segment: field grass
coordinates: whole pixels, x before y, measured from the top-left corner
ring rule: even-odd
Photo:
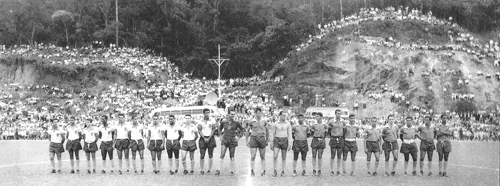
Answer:
[[[126,174],[122,175],[114,174],[86,174],[86,160],[81,160],[81,174],[70,174],[69,156],[67,152],[63,154],[63,165],[62,174],[50,174],[50,167],[48,149],[48,141],[0,141],[0,175],[1,185],[118,185],[240,185],[345,185],[499,185],[499,142],[452,142],[453,150],[450,156],[450,163],[448,169],[449,177],[403,176],[403,157],[400,153],[396,177],[385,177],[380,174],[384,172],[384,162],[381,162],[378,170],[379,176],[373,177],[366,176],[366,156],[363,152],[362,141],[358,140],[359,151],[357,156],[355,176],[330,176],[329,158],[330,154],[328,146],[323,156],[323,177],[305,176],[292,177],[292,153],[288,152],[287,171],[287,177],[271,177],[273,168],[271,152],[268,148],[266,152],[267,168],[265,177],[257,176],[249,177],[249,150],[241,139],[236,152],[236,164],[237,170],[235,176],[229,176],[229,166],[228,155],[226,155],[225,168],[221,176],[199,175],[199,151],[195,153],[196,164],[195,169],[195,175],[177,175],[173,176],[167,175],[168,165],[165,152],[163,156],[163,169],[161,174],[157,175],[153,174],[150,155],[148,151],[145,152],[146,166],[145,175]],[[219,163],[220,147],[216,147],[213,172]],[[438,175],[437,152],[433,158],[433,174]],[[312,174],[311,155],[309,152],[307,163],[308,174]],[[260,158],[256,159],[256,173],[260,173]],[[99,173],[101,169],[100,155],[97,155],[97,169]],[[346,162],[346,169],[350,171],[350,162]],[[118,166],[115,152],[115,169]],[[427,164],[423,170],[427,173]],[[299,162],[298,168],[300,172],[301,167]],[[82,151],[79,156],[84,157]],[[411,170],[411,161],[409,169]]]

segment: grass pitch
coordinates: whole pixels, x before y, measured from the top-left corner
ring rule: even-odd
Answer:
[[[273,168],[272,159],[272,153],[268,147],[266,150],[267,176],[249,176],[250,165],[250,150],[245,146],[244,138],[239,141],[239,145],[236,150],[236,176],[229,176],[229,167],[228,154],[226,154],[225,168],[220,176],[212,175],[219,165],[220,146],[217,138],[218,147],[214,151],[214,164],[211,175],[199,175],[199,151],[195,151],[195,175],[167,175],[168,165],[167,157],[164,151],[162,159],[163,163],[162,172],[158,175],[153,174],[149,150],[145,151],[145,175],[124,174],[120,175],[116,174],[86,174],[86,163],[85,154],[81,151],[80,174],[69,174],[70,170],[69,156],[67,150],[63,155],[63,161],[62,174],[50,174],[50,166],[48,149],[49,141],[0,141],[0,175],[1,185],[99,185],[197,185],[201,186],[216,185],[333,185],[499,185],[499,156],[500,149],[498,142],[484,142],[452,141],[453,150],[450,155],[450,162],[448,168],[449,177],[445,178],[434,176],[403,176],[403,169],[404,157],[399,153],[399,162],[396,170],[397,175],[393,177],[384,177],[385,164],[381,161],[378,170],[379,175],[375,177],[367,177],[366,156],[363,152],[362,140],[358,140],[359,150],[357,154],[355,176],[330,176],[330,150],[328,146],[323,155],[323,173],[321,177],[312,176],[311,152],[308,153],[307,166],[308,176],[291,177],[293,156],[290,150],[287,156],[287,166],[286,177],[272,177]],[[436,176],[438,172],[438,159],[436,151],[433,158],[433,172]],[[256,174],[261,173],[260,160],[257,156],[256,165]],[[101,168],[100,151],[97,155],[97,171],[100,172]],[[115,169],[119,168],[115,151]],[[350,171],[350,160],[346,164],[346,170]],[[299,173],[302,169],[299,161],[297,169]],[[427,173],[427,165],[424,165],[424,172]],[[410,159],[409,168],[410,172],[412,164]],[[184,170],[181,163],[180,171]],[[374,160],[372,156],[372,169]],[[278,164],[280,168],[281,159]]]

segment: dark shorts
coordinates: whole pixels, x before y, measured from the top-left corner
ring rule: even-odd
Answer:
[[[273,142],[274,148],[285,150],[288,148],[288,138],[286,137],[275,137]]]
[[[452,149],[451,142],[449,141],[442,141],[444,142],[438,141],[436,145],[437,147],[437,152],[440,153],[444,153],[442,152],[447,153],[452,151]]]
[[[308,149],[307,140],[294,140],[293,143],[292,150],[295,152],[299,152],[304,151],[302,152],[306,152],[310,149]]]
[[[180,148],[180,144],[179,140],[168,140],[167,138],[165,148],[168,150],[180,150],[181,146]]]
[[[64,149],[62,144],[61,143],[57,143],[51,142],[49,148],[49,152],[54,153],[60,153],[64,152]]]
[[[196,141],[194,140],[183,140],[181,150],[192,152],[196,150],[197,150]]]
[[[366,141],[366,146],[367,150],[369,153],[374,152],[379,152],[380,150],[380,145],[379,141]]]
[[[344,147],[344,138],[342,137],[331,137],[329,142],[329,146],[332,148],[336,148],[339,149],[337,148],[343,149]]]
[[[229,148],[236,147],[238,146],[238,142],[237,141],[234,137],[232,138],[225,138],[223,137],[221,144],[222,145]]]
[[[115,144],[115,148],[119,151],[124,150],[128,150],[129,146],[129,139],[117,139]]]
[[[405,143],[402,143],[400,150],[400,152],[404,154],[410,153],[413,155],[411,156],[416,156],[418,152],[418,150],[417,146],[415,142],[409,144]]]
[[[163,140],[150,140],[148,148],[151,151],[161,151],[165,149],[163,147],[162,149]]]
[[[82,148],[81,144],[79,140],[68,140],[66,144],[66,150],[71,151],[77,151],[82,150]]]
[[[113,151],[113,142],[111,141],[103,141],[102,143],[101,141],[100,147],[101,151]]]
[[[355,141],[345,141],[344,144],[343,152],[345,153],[348,152],[357,152],[358,150],[357,142]]]
[[[397,141],[391,142],[384,141],[383,145],[382,146],[383,151],[389,151],[398,150],[398,148],[399,146]]]
[[[96,152],[98,149],[96,142],[88,143],[85,142],[84,145],[83,150],[86,152]]]
[[[137,140],[130,140],[129,145],[129,146],[132,151],[141,151],[145,150],[145,146],[143,140],[141,139]]]
[[[314,137],[312,140],[311,144],[311,148],[314,149],[324,149],[326,148],[326,144],[324,139],[322,138],[318,138]]]
[[[250,137],[249,146],[251,148],[261,148],[261,149],[266,147],[268,144],[265,136],[252,136]]]
[[[206,148],[210,149],[217,147],[216,142],[214,137],[210,137],[212,138],[209,138],[208,142],[209,143],[205,142],[204,138],[200,138],[199,143],[199,148],[202,149],[208,149]],[[208,136],[207,137],[208,139]]]
[[[420,144],[420,150],[421,152],[428,151],[426,152],[430,151],[434,151],[435,150],[435,146],[433,142],[434,141],[430,141],[422,140]]]

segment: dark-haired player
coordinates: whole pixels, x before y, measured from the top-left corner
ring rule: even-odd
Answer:
[[[394,122],[395,120],[393,115],[390,115],[386,118],[388,118],[388,122],[387,126],[383,128],[382,133],[382,138],[384,141],[382,148],[384,150],[385,160],[385,175],[389,177],[389,165],[390,153],[392,152],[394,160],[392,170],[390,175],[395,176],[395,169],[397,165],[398,157],[398,150],[399,148],[397,140],[399,136],[399,130],[398,126],[396,126]]]
[[[77,171],[78,174],[80,172],[79,167],[80,167],[79,152],[82,148],[80,141],[82,134],[82,130],[80,126],[76,125],[75,118],[73,116],[69,118],[69,126],[66,128],[68,141],[67,140],[66,146],[66,150],[68,150],[70,157],[71,170],[71,174],[75,173],[74,166],[75,162],[74,159],[76,159]]]
[[[446,174],[447,169],[449,153],[452,151],[452,148],[450,140],[451,139],[453,135],[453,131],[452,130],[447,124],[448,117],[447,116],[443,114],[441,118],[442,123],[436,128],[437,146],[437,150],[439,158],[439,176],[447,177],[447,172]],[[442,161],[444,158],[444,167]]]
[[[425,116],[424,119],[424,125],[426,126],[422,126],[418,128],[418,133],[417,137],[421,140],[420,147],[420,174],[422,175],[425,173],[423,172],[424,160],[427,152],[428,160],[428,171],[429,171],[428,175],[432,177],[432,160],[433,152],[435,149],[434,141],[435,137],[435,128],[431,126],[431,117],[429,116]]]
[[[351,154],[351,171],[349,175],[354,176],[355,165],[356,153],[358,150],[357,141],[356,143],[356,138],[359,134],[359,130],[358,126],[355,126],[355,116],[356,115],[353,114],[349,115],[349,124],[345,126],[344,135],[345,140],[344,144],[343,155],[343,160],[342,165],[344,174],[346,174],[345,165],[347,160],[347,156],[350,151]]]
[[[375,163],[375,167],[373,171],[373,176],[377,176],[377,170],[378,168],[380,155],[382,151],[381,146],[382,141],[381,136],[381,132],[377,127],[378,122],[376,117],[372,117],[370,123],[371,121],[371,128],[364,131],[364,146],[365,152],[367,155],[367,165],[368,173],[369,177],[371,175],[370,171],[370,167],[371,155],[374,154],[375,156],[376,161]]]
[[[321,175],[322,161],[322,156],[323,152],[326,147],[325,140],[328,130],[328,125],[323,123],[323,114],[319,112],[320,113],[316,113],[315,118],[317,122],[317,123],[311,126],[311,131],[313,138],[311,144],[312,157],[313,175],[314,176],[318,175],[319,176]],[[316,164],[318,167],[318,172],[316,172]],[[316,155],[317,157],[319,159],[316,159]]]
[[[301,154],[302,166],[303,172],[302,170],[302,175],[306,177],[306,158],[308,150],[308,144],[307,140],[308,136],[310,133],[310,128],[309,126],[305,124],[305,119],[303,115],[299,114],[297,118],[298,118],[298,125],[294,125],[292,128],[293,138],[294,139],[292,149],[294,153],[293,170],[293,177],[297,176],[297,172],[296,170],[299,153]]]
[[[199,140],[200,158],[200,164],[201,170],[200,172],[203,176],[204,172],[204,167],[205,163],[204,159],[207,149],[209,158],[207,174],[210,173],[213,163],[213,153],[214,149],[217,145],[216,146],[216,141],[214,137],[215,132],[217,129],[216,123],[215,119],[211,118],[210,117],[210,111],[208,108],[204,108],[206,109],[203,109],[203,113],[204,117],[198,123],[198,130],[200,138]]]
[[[158,115],[154,115],[153,118],[153,124],[148,128],[147,143],[148,148],[150,151],[152,159],[152,163],[154,171],[152,171],[156,174],[160,173],[162,163],[161,160],[161,154],[164,149],[163,138],[164,140],[163,128],[160,124],[159,118]]]
[[[198,137],[198,129],[196,125],[195,126],[191,118],[191,115],[187,115],[185,116],[186,122],[182,128],[181,148],[182,152],[182,162],[184,170],[184,174],[188,174],[188,172],[186,162],[186,158],[188,151],[191,163],[191,169],[190,174],[194,174],[194,167],[195,163],[194,158],[194,153],[197,148],[196,145],[196,141]]]
[[[180,143],[180,139],[183,137],[182,130],[181,126],[175,123],[175,116],[173,115],[168,116],[169,124],[165,126],[165,131],[164,133],[166,141],[165,142],[165,146],[167,151],[169,168],[170,168],[169,174],[173,175],[174,174],[178,173],[179,165],[179,151],[181,147]],[[172,159],[175,155],[175,165],[176,167],[174,172],[173,168],[173,163]]]
[[[335,118],[330,120],[328,124],[328,133],[330,136],[330,140],[329,145],[331,149],[331,159],[330,163],[331,171],[332,176],[335,175],[334,170],[334,161],[336,154],[337,156],[337,176],[340,176],[340,170],[344,145],[344,126],[345,126],[344,122],[341,118],[341,111],[342,110],[339,109],[335,110]]]
[[[127,170],[126,172],[128,173],[130,168],[129,153],[129,147],[130,143],[129,139],[128,134],[130,130],[130,126],[128,126],[125,122],[125,115],[121,113],[119,114],[118,115],[118,123],[115,127],[115,136],[116,134],[115,140],[116,138],[115,148],[116,148],[119,161],[119,169],[118,173],[122,175],[122,163],[123,165],[122,158],[124,154],[127,166]]]
[[[83,150],[85,151],[87,160],[87,166],[88,168],[87,173],[89,174],[91,173],[90,168],[90,163],[92,157],[93,167],[92,172],[95,173],[96,171],[96,160],[95,153],[98,149],[97,144],[99,132],[92,124],[92,119],[88,119],[87,122],[86,127],[83,131],[84,145]]]
[[[271,140],[270,143],[270,148],[274,151],[273,156],[273,160],[274,172],[273,176],[277,177],[277,167],[278,155],[281,150],[282,158],[282,167],[281,176],[285,176],[286,157],[287,151],[291,150],[292,144],[292,126],[286,122],[286,115],[282,110],[279,114],[279,121],[271,126],[270,135]]]
[[[114,166],[113,157],[113,144],[115,140],[114,135],[114,130],[112,127],[108,126],[108,117],[104,115],[104,116],[101,117],[101,126],[99,129],[99,137],[101,140],[100,148],[103,161],[102,162],[103,169],[102,172],[104,174],[106,173],[105,168],[106,170],[106,156],[109,155],[109,159],[111,163],[111,168],[110,172],[113,173]]]
[[[261,176],[265,175],[266,166],[265,157],[265,149],[269,141],[269,133],[268,129],[269,125],[266,121],[262,120],[262,110],[259,108],[255,108],[255,120],[249,123],[246,133],[246,139],[247,145],[250,149],[251,155],[251,162],[250,160],[251,168],[251,176],[255,175],[254,171],[255,167],[255,161],[257,150],[259,151],[261,160],[261,167],[262,171]],[[251,130],[251,135],[250,133]]]
[[[220,176],[220,171],[222,170],[224,157],[227,150],[229,147],[230,163],[231,170],[230,175],[234,175],[235,168],[234,161],[235,149],[238,145],[238,140],[242,137],[237,136],[239,132],[243,132],[245,130],[242,126],[240,122],[235,121],[235,117],[236,113],[234,110],[230,110],[227,119],[222,120],[220,126],[219,124],[218,132],[222,135],[220,139],[221,139],[221,151],[219,168],[215,174]]]
[[[407,175],[407,170],[409,161],[409,157],[411,153],[413,163],[413,168],[412,175],[415,176],[417,175],[416,169],[417,159],[417,155],[418,151],[417,146],[415,142],[416,135],[418,130],[414,128],[413,125],[412,117],[407,117],[406,120],[406,126],[403,126],[400,130],[400,132],[402,143],[400,151],[404,154],[405,161],[404,164],[404,171],[405,169],[404,175]]]
[[[51,174],[52,173],[56,173],[55,166],[54,156],[56,155],[58,160],[58,173],[61,173],[61,168],[62,164],[61,159],[61,155],[64,151],[63,142],[64,144],[65,138],[65,131],[61,129],[59,129],[58,123],[58,119],[54,119],[53,122],[52,129],[48,131],[49,138],[48,136],[48,138],[50,142],[49,150],[50,160],[52,168]]]

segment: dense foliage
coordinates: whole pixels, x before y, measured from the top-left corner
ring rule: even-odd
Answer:
[[[224,77],[246,77],[258,74],[271,69],[275,63],[285,57],[287,53],[309,36],[318,31],[316,25],[339,19],[343,15],[351,15],[363,7],[369,7],[406,6],[421,9],[426,13],[430,10],[438,17],[446,19],[451,16],[462,26],[474,31],[490,31],[498,28],[500,17],[500,6],[497,0],[345,0],[194,0],[118,0],[118,22],[115,21],[115,0],[8,0],[0,2],[0,43],[8,46],[38,43],[49,43],[64,46],[86,46],[95,41],[101,41],[108,45],[115,42],[115,29],[119,27],[119,45],[124,46],[148,48],[171,59],[186,72],[192,73],[196,77],[214,78],[217,74],[216,66],[207,60],[217,55],[217,44],[224,46],[222,55],[232,60],[221,67]]]

